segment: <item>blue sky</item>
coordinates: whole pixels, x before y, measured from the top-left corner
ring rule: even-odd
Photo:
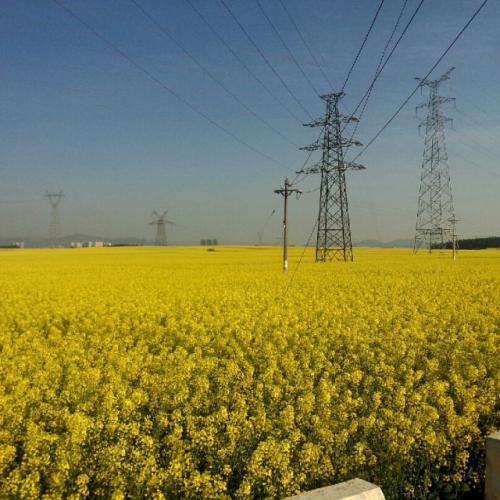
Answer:
[[[147,71],[245,142],[277,160],[282,167],[251,151],[209,123],[138,70],[51,0],[6,0],[0,4],[1,85],[0,110],[0,235],[46,235],[48,223],[48,203],[43,198],[44,191],[64,189],[66,196],[61,205],[63,234],[82,232],[106,236],[153,237],[153,229],[147,225],[152,210],[169,209],[169,217],[178,223],[169,237],[173,243],[194,243],[203,237],[215,237],[226,243],[253,243],[272,209],[279,208],[266,227],[263,241],[275,244],[280,233],[281,201],[273,192],[303,161],[306,154],[269,129],[220,88],[129,0],[60,0]],[[435,72],[435,77],[456,65],[452,78],[443,87],[443,93],[457,98],[456,108],[447,109],[455,124],[446,134],[459,231],[464,236],[500,234],[499,159],[500,103],[498,96],[500,41],[500,3],[491,0]],[[240,100],[294,144],[303,145],[315,140],[314,131],[300,125],[308,119],[217,0],[191,0],[239,56],[279,99],[301,120],[294,119],[256,83],[208,29],[185,0],[138,0],[140,4]],[[414,108],[422,99],[419,92],[380,138],[359,160],[368,170],[349,174],[348,184],[353,240],[413,237],[423,141],[418,134]],[[426,0],[377,83],[357,134],[362,143],[368,141],[415,86],[414,76],[424,75],[478,6],[481,0]],[[377,7],[379,1],[284,0],[333,84],[339,89]],[[322,103],[287,54],[253,0],[225,0],[300,101],[316,117],[323,112]],[[352,110],[366,89],[404,0],[386,0],[365,48],[346,87],[345,107]],[[260,1],[309,77],[322,93],[330,90],[277,0]],[[313,191],[291,202],[291,242],[304,243],[316,218],[318,193]],[[314,190],[320,181],[312,176],[300,185],[304,191]],[[401,27],[420,2],[408,0]]]

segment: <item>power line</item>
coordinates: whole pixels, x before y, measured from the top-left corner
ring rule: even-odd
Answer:
[[[276,206],[270,213],[265,220],[265,221],[260,230],[257,231],[258,242],[259,246],[263,244],[263,239],[264,231],[266,228],[269,222],[277,210]]]
[[[488,2],[488,0],[483,0],[483,1],[456,36],[422,79],[426,80],[434,70],[441,62],[455,44]],[[420,82],[406,99],[401,104],[393,114],[372,138],[354,158],[353,161],[357,160],[378,138],[392,122],[420,88]]]
[[[364,101],[363,106],[350,137],[351,142],[353,140],[372,94],[375,82],[378,77],[387,50],[394,37],[407,5],[408,0],[404,0],[394,26],[386,43],[379,59],[372,83],[360,102]],[[371,208],[370,213],[374,222],[377,239],[381,240],[377,212],[371,193],[368,180],[364,175],[363,180],[365,186],[366,194],[368,200]],[[413,15],[394,46],[392,52],[393,53],[414,17],[420,8],[421,4],[420,4]],[[386,65],[390,57],[390,55],[385,62]],[[358,104],[354,112],[359,108]]]
[[[378,212],[380,208],[376,206],[373,198],[368,176],[362,176],[362,182],[363,182],[366,194],[366,198],[368,202],[369,206],[369,213],[372,219],[372,221],[375,231],[377,239],[381,241],[381,236],[380,232]]]
[[[364,101],[362,109],[358,117],[358,121],[356,122],[352,133],[350,138],[352,140],[358,130],[359,124],[363,116],[367,106],[373,90],[375,81],[378,77],[380,69],[382,65],[385,55],[398,27],[403,14],[407,4],[409,0],[404,0],[402,7],[395,23],[392,31],[387,41],[383,50],[373,77],[372,82],[369,87],[367,91],[362,98],[360,102]],[[394,50],[399,42],[398,40],[394,47]],[[354,113],[356,112],[359,106],[359,104],[354,111]],[[421,3],[418,8],[423,4]],[[405,29],[410,25],[408,24]]]
[[[100,40],[111,48],[115,52],[130,63],[133,66],[170,94],[208,122],[241,145],[271,162],[290,171],[290,168],[261,150],[242,139],[201,110],[167,85],[134,59],[99,32],[90,24],[59,0],[51,0],[58,6],[90,31]]]
[[[293,186],[300,184],[307,176],[307,174],[300,173],[304,170],[312,155],[313,151],[309,151],[307,156],[299,170],[297,172],[294,178],[291,183],[292,187]],[[300,180],[296,180],[301,176],[299,175],[303,175],[303,178]]]
[[[385,0],[381,0],[376,12],[372,20],[369,28],[365,35],[362,43],[348,72],[344,82],[341,89],[343,92],[349,80],[353,70],[362,52],[364,47],[377,19]]]
[[[291,185],[294,186],[299,184],[305,180],[308,176],[308,174],[303,172],[312,155],[314,151],[312,149],[308,151],[308,156],[307,154],[306,158],[300,168],[296,171],[296,175],[292,181],[291,180]],[[319,141],[319,140],[322,136],[324,131],[324,127],[321,127],[320,131],[317,138],[315,142]],[[297,179],[302,175],[303,175],[302,179],[298,180]]]
[[[130,0],[142,13],[149,21],[153,24],[168,38],[187,56],[203,71],[207,74],[207,76],[221,88],[234,100],[249,113],[262,123],[269,129],[293,146],[298,147],[298,144],[289,139],[266,120],[246,104],[233,92],[223,83],[204,65],[189,51],[159,22],[154,18],[152,14],[145,9],[137,0]]]
[[[453,152],[453,157],[457,156],[463,160],[468,164],[472,164],[479,168],[480,171],[486,172],[496,177],[500,177],[500,172],[495,171],[484,167],[484,165],[481,165],[473,160],[467,158],[462,154],[457,153],[456,148]],[[465,146],[474,153],[476,154],[478,151],[470,144],[461,140],[460,143],[463,146]],[[497,158],[491,160],[494,162],[492,163],[497,164]],[[485,154],[484,151],[479,151],[479,154]]]
[[[276,35],[287,52],[294,63],[315,94],[319,96],[320,93],[310,79],[302,67],[299,63],[291,50],[272,21],[261,4],[260,0],[255,0],[256,3],[260,11]]]
[[[305,37],[292,16],[289,10],[286,6],[283,0],[278,0],[281,5],[291,23],[294,27],[312,59],[320,71],[323,77],[331,89],[333,89],[333,84],[326,74],[318,60],[307,41]]]
[[[472,137],[468,134],[462,131],[453,130],[455,133],[461,137],[460,141],[462,144],[464,139],[470,141],[469,147],[474,148],[475,145],[476,150],[480,152],[484,155],[490,158],[491,161],[497,162],[498,160],[486,147],[477,141]],[[474,146],[470,145],[473,144]]]
[[[311,189],[303,192],[303,194],[308,194],[313,193],[319,191],[321,187],[316,187],[318,188]]]
[[[281,83],[290,95],[304,112],[312,119],[312,116],[308,109],[307,109],[297,97],[274,67],[266,56],[245,28],[231,9],[225,0],[219,0],[225,9],[235,22],[258,53],[275,76],[279,79]]]
[[[303,260],[306,251],[309,246],[311,240],[314,233],[315,233],[318,222],[318,220],[316,220],[306,242],[302,250],[299,260],[296,265],[294,269],[293,273],[283,293],[283,298],[285,298],[289,291],[292,285],[298,270]]]
[[[298,173],[294,179],[294,182],[292,182],[292,185],[295,186],[300,184],[306,180],[309,176],[308,174],[302,174]],[[302,168],[304,170],[307,163],[307,162],[312,154],[312,152],[309,153],[311,153],[307,159],[306,163],[305,161]],[[301,175],[302,175],[302,178],[298,179]]]
[[[371,92],[376,82],[380,76],[385,67],[393,55],[400,42],[416,16],[423,4],[425,0],[420,0],[412,15],[405,26],[386,59],[375,74],[367,90],[363,96],[354,109],[353,114],[355,114],[363,102]]]
[[[495,116],[486,111],[486,110],[478,105],[472,100],[468,98],[468,97],[453,86],[451,86],[452,89],[454,93],[458,94],[461,99],[466,101],[477,110],[496,123],[500,123],[497,116]],[[483,92],[480,89],[479,93]]]
[[[481,130],[481,135],[489,137],[492,143],[497,144],[498,142],[498,137],[490,133],[486,127],[485,129],[485,124],[466,113],[460,108],[456,106],[455,110],[471,124]]]
[[[193,3],[191,0],[185,0],[219,41],[220,41],[239,63],[247,72],[267,93],[275,101],[293,118],[297,121],[301,123],[302,121],[289,107],[274,94],[271,90],[251,69],[225,39],[220,34],[201,12]]]
[[[484,94],[489,97],[492,101],[496,101],[498,96],[490,91],[488,87],[484,87],[483,85],[485,81],[481,79],[481,84],[471,73],[468,77],[468,78],[472,83],[479,93]],[[498,61],[497,60],[492,58],[492,56],[488,54],[486,54],[492,63],[494,64]]]

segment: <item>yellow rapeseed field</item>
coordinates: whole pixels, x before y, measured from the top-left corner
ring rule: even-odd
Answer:
[[[461,252],[458,262],[442,254],[412,256],[408,250],[357,250],[355,263],[314,264],[309,250],[291,286],[286,290],[301,249],[291,249],[291,269],[287,276],[280,271],[280,249],[219,247],[210,252],[203,248],[143,248],[0,251],[0,498],[144,498],[277,498],[359,476],[381,485],[387,498],[456,498],[470,489],[480,491],[484,472],[484,435],[499,428],[500,251]]]

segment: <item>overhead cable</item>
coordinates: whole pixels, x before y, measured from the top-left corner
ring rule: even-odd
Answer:
[[[378,76],[380,69],[384,60],[385,55],[398,27],[403,14],[407,4],[409,0],[404,0],[400,11],[395,23],[392,31],[387,41],[383,50],[377,66],[375,72],[372,82],[370,85],[368,90],[362,98],[363,106],[360,113],[357,117],[358,120],[355,125],[352,133],[350,137],[350,141],[354,138],[369,101],[373,90],[375,81]],[[354,112],[354,114],[357,110],[357,107]]]
[[[369,36],[374,26],[383,5],[385,0],[381,0],[378,7],[376,12],[372,20],[368,30],[365,35],[361,45],[349,70],[342,86],[342,90],[343,92],[349,80],[353,70],[361,54]]]
[[[256,3],[260,11],[285,49],[289,55],[291,59],[300,72],[311,88],[314,93],[319,97],[320,93],[315,86],[296,58],[277,28],[276,26],[270,18],[259,0],[255,0]]]
[[[289,10],[286,6],[283,0],[278,0],[291,23],[294,27],[312,59],[320,71],[323,77],[331,89],[333,89],[333,84],[323,69],[317,58],[299,27],[291,14]]]
[[[452,41],[426,74],[421,80],[426,80],[434,70],[441,62],[478,15],[488,2],[488,0],[483,0],[483,1]],[[357,160],[378,138],[392,122],[402,110],[405,107],[421,86],[419,83],[401,104],[386,122],[372,138],[354,158],[352,161]]]
[[[256,75],[254,71],[248,66],[240,56],[222,36],[219,32],[200,10],[193,4],[192,0],[185,0],[218,40],[222,43],[238,62],[247,72],[267,93],[275,101],[294,119],[300,123],[302,123],[302,121],[282,100],[278,98],[272,90],[265,84],[261,78]]]
[[[277,135],[293,146],[298,147],[298,144],[288,138],[262,117],[249,106],[245,103],[221,81],[203,64],[188,50],[148,11],[144,8],[138,0],[130,0],[154,26],[155,26],[204,72],[215,83],[235,101],[249,113]]]
[[[248,40],[258,53],[272,72],[279,80],[283,86],[289,94],[297,104],[312,121],[313,118],[310,112],[298,98],[275,68],[271,63],[267,57],[254,40],[239,20],[227,3],[226,0],[219,0],[225,9],[235,22]]]
[[[241,145],[271,162],[288,170],[292,170],[278,160],[242,139],[230,130],[212,118],[207,114],[170,87],[107,38],[98,31],[90,24],[59,0],[51,0],[58,6],[94,34],[95,36],[138,70],[194,112],[235,141]]]
[[[425,0],[420,0],[420,1],[401,33],[386,59],[375,74],[367,90],[361,99],[356,106],[352,114],[354,115],[367,97],[371,92],[376,82],[380,76],[385,67],[391,58],[402,39],[408,29],[422,6]]]

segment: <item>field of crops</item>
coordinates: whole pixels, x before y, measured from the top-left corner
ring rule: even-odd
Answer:
[[[441,254],[412,256],[407,250],[357,250],[355,263],[314,264],[309,252],[287,291],[300,249],[291,250],[291,270],[286,277],[280,270],[280,249],[219,247],[213,253],[202,247],[2,251],[0,262],[0,497],[101,497],[277,498],[358,476],[381,485],[387,498],[453,497],[481,488],[484,469],[484,435],[499,428],[500,251],[462,252],[456,263]]]

